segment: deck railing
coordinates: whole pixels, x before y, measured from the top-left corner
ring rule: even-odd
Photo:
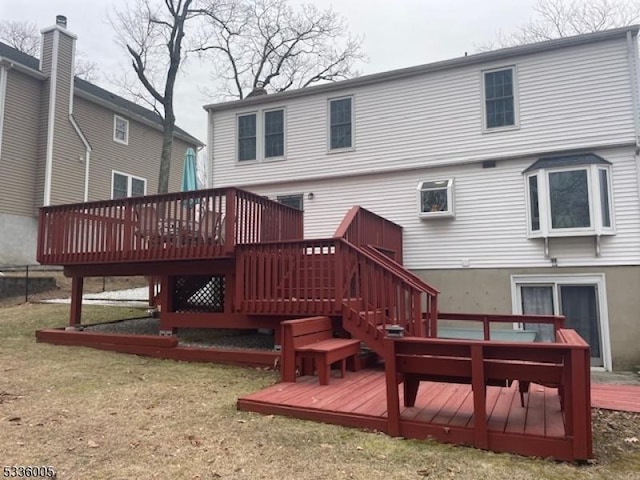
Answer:
[[[335,315],[343,313],[343,306],[348,306],[357,316],[366,311],[375,323],[373,328],[363,324],[362,329],[371,330],[374,340],[380,338],[387,324],[400,324],[411,334],[423,336],[423,312],[437,311],[435,300],[437,291],[427,291],[409,275],[402,275],[365,251],[340,238],[267,243],[248,245],[239,245],[236,250],[238,270],[236,281],[236,309],[248,313]]]
[[[383,253],[391,257],[397,262],[401,264],[403,256],[402,237],[402,227],[395,223],[366,209],[359,206],[354,206],[345,216],[333,236],[341,238],[358,247],[365,246],[373,246]]]
[[[303,216],[302,212],[236,188],[224,188],[174,193],[47,207],[41,209],[39,221],[38,260],[41,264],[66,265],[208,258],[229,255],[237,244],[279,239],[283,240],[301,238],[303,229]]]

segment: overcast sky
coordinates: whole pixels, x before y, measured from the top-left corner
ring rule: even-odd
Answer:
[[[364,35],[364,52],[369,56],[369,62],[360,66],[362,74],[374,73],[456,57],[473,52],[476,45],[491,41],[499,30],[508,31],[525,22],[532,16],[533,0],[312,0],[301,1],[294,0],[295,3],[312,3],[321,8],[332,7],[347,18],[353,33]],[[41,28],[54,24],[56,14],[62,14],[68,17],[68,29],[79,37],[77,47],[98,65],[103,75],[116,73],[122,68],[130,68],[126,61],[126,53],[115,43],[112,29],[107,19],[107,12],[126,0],[28,0],[18,1],[0,0],[0,18],[11,20],[31,20]],[[175,101],[178,125],[206,143],[206,116],[201,106],[212,101],[199,90],[210,82],[209,68],[195,60],[188,65],[188,69],[178,81]],[[98,84],[117,93],[118,89],[103,78]]]

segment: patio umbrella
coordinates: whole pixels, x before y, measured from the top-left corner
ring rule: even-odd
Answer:
[[[196,154],[192,148],[188,148],[186,152],[185,152],[183,168],[182,184],[181,189],[184,192],[198,189],[197,181],[196,166]]]

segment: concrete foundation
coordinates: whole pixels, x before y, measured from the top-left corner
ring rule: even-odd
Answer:
[[[6,214],[0,213],[0,265],[31,265],[36,263],[37,240],[37,231],[38,227],[37,218]]]

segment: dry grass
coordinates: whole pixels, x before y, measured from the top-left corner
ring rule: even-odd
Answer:
[[[205,364],[192,364],[150,359],[83,348],[54,346],[34,343],[34,329],[64,324],[68,307],[55,305],[24,305],[0,310],[0,465],[54,465],[61,479],[350,479],[561,479],[640,479],[640,445],[624,442],[621,435],[640,435],[640,416],[596,414],[597,466],[577,466],[421,441],[394,440],[386,435],[278,417],[238,412],[235,407],[237,397],[276,382],[277,376],[270,371]],[[135,316],[138,312],[104,307],[86,307],[86,322]]]

